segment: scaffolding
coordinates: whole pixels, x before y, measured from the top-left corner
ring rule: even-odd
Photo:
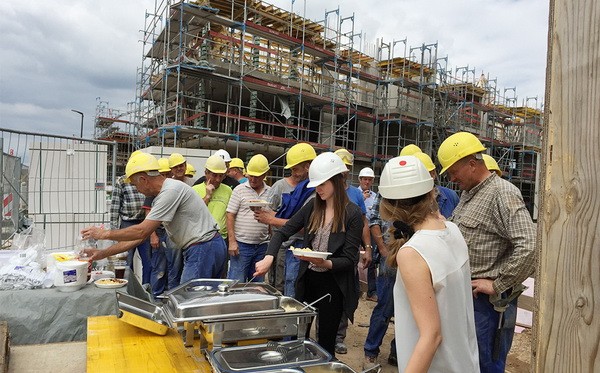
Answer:
[[[448,135],[460,131],[468,131],[478,136],[501,165],[504,175],[523,190],[525,199],[534,199],[525,188],[536,180],[533,165],[539,157],[542,113],[537,98],[528,98],[518,107],[515,87],[500,94],[495,80],[483,74],[477,77],[475,68],[468,66],[449,68],[448,57],[438,57],[438,43],[423,43],[414,47],[409,45],[407,39],[386,41],[380,39],[373,45],[366,42],[363,34],[355,29],[355,14],[345,14],[338,8],[324,12],[323,20],[313,21],[306,18],[306,0],[301,9],[304,15],[291,11],[257,0],[224,0],[188,1],[156,0],[154,9],[146,14],[142,40],[143,50],[142,64],[138,71],[137,98],[132,107],[136,116],[125,121],[133,126],[129,149],[150,146],[166,146],[211,149],[223,148],[246,161],[255,153],[262,153],[273,161],[274,177],[283,176],[283,153],[299,141],[309,142],[318,150],[334,150],[343,146],[355,155],[354,177],[364,165],[380,171],[386,160],[396,155],[403,146],[413,142],[431,156]],[[112,127],[117,121],[105,121]]]

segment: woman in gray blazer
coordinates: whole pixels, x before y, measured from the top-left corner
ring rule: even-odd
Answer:
[[[301,263],[296,284],[296,298],[301,301],[312,302],[327,294],[331,295],[315,305],[318,310],[318,331],[317,342],[335,357],[335,342],[338,326],[344,313],[352,322],[354,312],[358,304],[355,269],[359,260],[359,249],[363,225],[362,213],[359,208],[348,200],[342,175],[347,169],[339,157],[333,153],[325,152],[316,157],[311,164],[309,171],[309,187],[316,187],[316,196],[313,203],[308,203],[302,208],[281,228],[275,231],[269,245],[264,259],[256,263],[256,275],[262,275],[268,271],[281,244],[296,232],[304,229],[304,240],[306,247],[314,251],[327,252],[332,253],[326,259],[300,256]]]

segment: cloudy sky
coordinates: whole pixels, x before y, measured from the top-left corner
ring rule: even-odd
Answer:
[[[146,12],[153,12],[153,0],[61,0],[45,1],[1,0],[0,5],[0,121],[0,127],[63,135],[79,135],[81,117],[70,110],[78,110],[84,113],[84,137],[92,136],[94,116],[98,100],[107,101],[112,108],[125,109],[128,103],[135,100],[136,69],[141,65],[142,57],[141,31],[146,20]],[[294,11],[316,21],[323,20],[325,11],[338,10],[341,17],[355,16],[355,33],[364,33],[363,43],[374,46],[378,37],[386,41],[406,39],[409,48],[438,42],[438,57],[448,56],[448,67],[452,69],[466,66],[497,80],[497,86],[501,93],[507,88],[515,87],[519,106],[528,97],[538,96],[538,107],[542,104],[544,93],[549,0],[396,0],[387,2],[370,0],[294,0]],[[289,10],[292,0],[273,0],[268,2]],[[395,47],[403,52],[404,44],[398,43]],[[535,106],[535,101],[529,101],[529,106]]]

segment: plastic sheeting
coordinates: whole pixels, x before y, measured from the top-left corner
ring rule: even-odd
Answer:
[[[0,291],[0,319],[8,322],[11,341],[13,345],[52,343],[74,341],[85,341],[87,333],[87,316],[117,315],[117,305],[114,289],[99,289],[92,284],[87,284],[83,289],[69,293],[60,292],[56,288],[46,289]]]

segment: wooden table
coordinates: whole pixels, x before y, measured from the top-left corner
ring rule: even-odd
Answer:
[[[173,329],[169,329],[167,335],[160,336],[122,322],[115,316],[100,316],[98,317],[89,317],[87,325],[87,373],[100,372],[104,373],[117,372],[185,372],[212,373],[212,368],[200,351],[197,341],[194,347],[185,348],[181,336]]]

